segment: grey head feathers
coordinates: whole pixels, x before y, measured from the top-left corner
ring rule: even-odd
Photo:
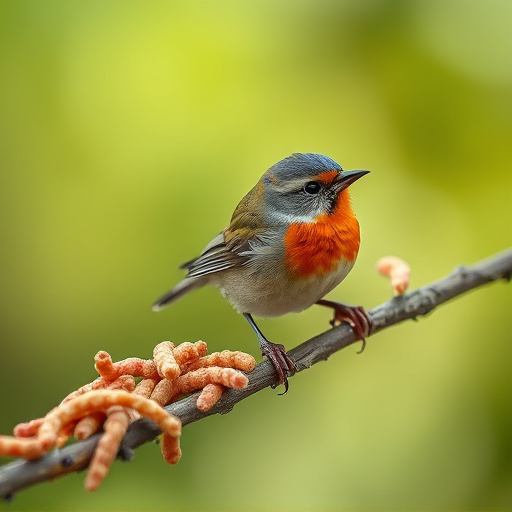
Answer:
[[[268,169],[263,177],[264,181],[273,179],[278,180],[302,179],[317,175],[323,172],[334,170],[342,171],[341,165],[325,155],[313,153],[295,153],[278,162]]]
[[[265,187],[265,206],[262,210],[265,223],[270,226],[288,226],[290,222],[311,222],[315,217],[332,210],[337,197],[332,188],[320,181],[314,179],[323,172],[336,171],[339,175],[343,171],[340,165],[330,158],[321,154],[311,153],[295,153],[275,164],[261,177]],[[310,182],[316,182],[319,186],[319,193],[308,193],[305,187]]]

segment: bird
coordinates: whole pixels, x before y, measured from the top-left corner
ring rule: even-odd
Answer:
[[[372,327],[371,319],[365,309],[327,300],[322,298],[344,280],[354,265],[360,246],[360,231],[358,222],[352,208],[348,187],[369,172],[368,170],[345,170],[331,158],[318,153],[294,153],[271,166],[237,206],[227,227],[209,242],[199,256],[183,264],[180,268],[187,271],[186,277],[153,304],[153,310],[158,311],[190,292],[206,285],[214,285],[246,319],[258,337],[261,351],[273,365],[277,373],[278,381],[288,391],[288,377],[295,373],[296,367],[283,345],[270,342],[263,334],[252,317],[273,317],[304,310],[315,304],[334,308],[335,319],[330,323],[346,321],[351,325],[356,337],[364,342]]]

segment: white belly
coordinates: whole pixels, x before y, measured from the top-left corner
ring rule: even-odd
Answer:
[[[297,312],[307,309],[337,286],[346,276],[353,266],[354,262],[347,262],[342,260],[335,271],[325,275],[296,279],[277,277],[283,273],[268,269],[258,272],[251,272],[248,267],[244,267],[224,273],[220,273],[211,281],[234,306],[240,313],[248,313],[258,316],[279,316],[292,312]]]

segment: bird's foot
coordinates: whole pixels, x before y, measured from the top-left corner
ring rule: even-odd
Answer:
[[[345,322],[350,324],[354,333],[362,342],[362,346],[358,354],[364,351],[366,344],[366,338],[372,333],[374,328],[372,319],[366,309],[361,306],[349,306],[342,303],[321,299],[316,304],[328,307],[334,309],[334,318],[330,322],[333,327]]]
[[[262,353],[273,365],[278,375],[279,379],[278,384],[283,384],[285,388],[284,395],[288,390],[288,383],[287,376],[293,376],[296,371],[296,368],[294,363],[288,355],[284,346],[280,344],[272,343],[265,339],[260,339],[260,346]],[[275,388],[276,384],[271,387]]]
[[[278,384],[283,384],[285,388],[284,395],[288,390],[288,376],[293,376],[296,371],[296,367],[294,363],[288,355],[284,346],[279,344],[275,344],[268,341],[256,324],[250,313],[243,313],[243,315],[249,323],[257,335],[259,340],[260,348],[262,352],[262,355],[267,357],[274,367],[278,375],[279,379]],[[276,384],[271,387],[275,388]]]

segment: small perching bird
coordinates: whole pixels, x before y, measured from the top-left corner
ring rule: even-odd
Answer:
[[[188,271],[187,277],[154,303],[153,310],[159,310],[191,291],[205,285],[215,285],[221,292],[248,321],[258,336],[262,352],[274,365],[281,383],[288,389],[287,376],[293,374],[295,367],[283,346],[269,342],[254,322],[252,315],[267,317],[302,311],[316,303],[334,308],[337,320],[350,322],[356,335],[363,340],[371,329],[371,321],[362,307],[352,307],[321,299],[342,281],[353,267],[359,250],[360,240],[359,225],[351,206],[348,187],[370,171],[363,170],[344,171],[335,161],[323,155],[311,153],[296,153],[273,165],[236,207],[228,227],[213,239],[198,257],[181,266]]]

